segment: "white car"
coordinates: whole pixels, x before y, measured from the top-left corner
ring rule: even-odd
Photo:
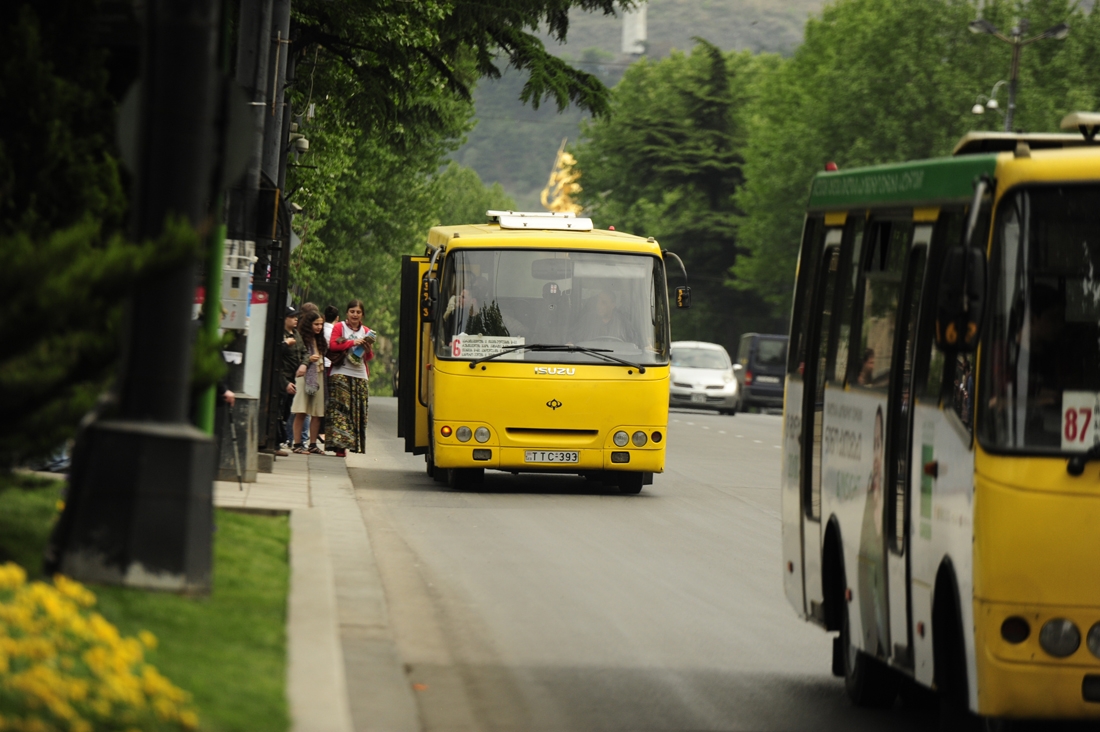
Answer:
[[[733,364],[726,350],[719,344],[694,341],[678,341],[671,343],[670,407],[713,409],[720,413],[734,415],[741,407],[741,390],[735,371],[740,365]]]

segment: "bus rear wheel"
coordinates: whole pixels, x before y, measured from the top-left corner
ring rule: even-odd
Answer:
[[[884,664],[855,647],[851,641],[849,614],[846,602],[843,607],[839,643],[843,656],[843,666],[845,690],[850,699],[856,706],[868,708],[885,708],[892,705],[898,694],[899,679],[896,673]]]

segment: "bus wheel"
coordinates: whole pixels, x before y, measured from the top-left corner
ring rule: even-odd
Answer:
[[[642,472],[625,472],[616,475],[616,482],[620,493],[627,495],[635,495],[641,492],[644,482],[644,476]]]
[[[430,478],[434,476],[435,469],[434,464],[428,454],[425,454],[426,473]]]
[[[849,614],[846,602],[843,608],[839,642],[843,651],[845,692],[857,707],[884,708],[892,705],[897,696],[899,679],[896,673],[884,664],[855,647],[851,641]]]
[[[449,485],[452,489],[461,491],[471,489],[482,483],[484,479],[484,469],[472,468],[459,468],[457,469],[449,469],[445,472],[449,475],[447,479]]]

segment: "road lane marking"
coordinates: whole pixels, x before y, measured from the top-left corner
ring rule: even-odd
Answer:
[[[721,434],[727,434],[725,430],[719,430],[718,433]]]
[[[760,440],[754,440],[752,441],[756,444],[762,444],[762,441]]]

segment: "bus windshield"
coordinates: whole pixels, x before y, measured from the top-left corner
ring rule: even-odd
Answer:
[[[668,306],[663,265],[658,258],[642,255],[540,249],[536,250],[460,250],[449,253],[445,261],[438,323],[437,356],[448,359],[476,359],[500,353],[499,361],[567,362],[608,364],[599,354],[558,350],[552,352],[528,350],[520,346],[573,346],[595,350],[642,365],[659,365],[669,362]]]
[[[1100,269],[1100,185],[1053,185],[1020,189],[1010,193],[999,204],[996,238],[991,252],[989,318],[981,358],[979,436],[985,447],[1002,451],[1041,452],[1081,452],[1100,442],[1096,420],[1100,413]]]

